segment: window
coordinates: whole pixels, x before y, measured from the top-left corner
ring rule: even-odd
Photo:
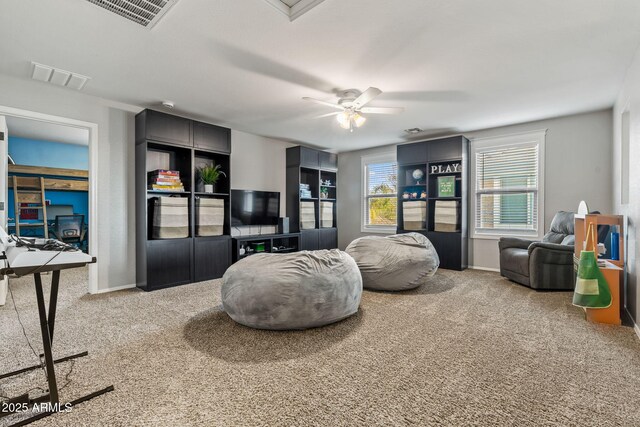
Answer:
[[[541,131],[501,137],[477,139],[472,142],[472,163],[475,193],[474,210],[474,238],[495,238],[502,235],[517,235],[529,237],[539,237],[543,229],[543,178],[542,165],[545,131]]]
[[[363,157],[362,161],[364,176],[363,184],[364,194],[362,231],[384,232],[395,231],[397,222],[397,164],[395,158],[395,153],[384,156]]]

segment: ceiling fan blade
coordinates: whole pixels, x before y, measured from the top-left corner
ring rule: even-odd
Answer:
[[[353,101],[353,106],[358,110],[371,101],[383,92],[379,89],[374,87],[370,87]]]
[[[333,113],[329,113],[322,115],[314,117],[316,118],[321,118],[333,116],[340,114],[342,113],[340,112],[331,112]]]
[[[328,102],[308,97],[303,97],[302,99],[304,100],[313,102],[319,104],[335,108],[341,110],[345,109],[342,106]]]
[[[400,114],[404,112],[404,108],[400,107],[365,107],[358,110],[363,113],[372,114]]]

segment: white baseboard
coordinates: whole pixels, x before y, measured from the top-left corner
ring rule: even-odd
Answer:
[[[130,284],[128,285],[124,285],[120,286],[97,290],[94,294],[100,294],[105,293],[118,291],[128,289],[135,288],[137,284]]]
[[[497,272],[501,271],[499,269],[483,267],[479,266],[469,266],[468,268],[476,270],[487,271],[493,272]]]
[[[634,330],[639,339],[640,339],[640,327],[636,324],[634,324]]]

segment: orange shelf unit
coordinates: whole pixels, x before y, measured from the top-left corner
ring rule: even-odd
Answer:
[[[605,309],[585,309],[587,320],[592,322],[619,325],[621,324],[621,313],[624,306],[623,289],[622,289],[625,271],[624,235],[624,216],[615,215],[586,214],[583,217],[576,215],[575,220],[575,257],[579,258],[586,236],[586,231],[590,224],[599,225],[618,225],[620,234],[619,243],[620,260],[606,260],[605,266],[600,268],[609,286],[612,297],[612,301],[611,306]]]

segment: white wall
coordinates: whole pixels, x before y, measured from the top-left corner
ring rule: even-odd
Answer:
[[[556,118],[497,128],[468,132],[463,133],[469,138],[490,137],[543,129],[548,129],[546,136],[545,165],[545,231],[549,226],[554,214],[560,210],[575,211],[580,200],[587,200],[591,208],[610,213],[612,209],[610,164],[612,143],[611,132],[612,126],[611,109],[595,112]],[[360,216],[352,214],[355,210],[359,212],[361,199],[360,190],[361,183],[360,160],[361,156],[382,152],[386,149],[395,149],[395,145],[386,147],[339,154],[339,167],[340,175],[339,184],[340,200],[338,212],[339,236],[339,245],[342,249],[352,240],[363,235],[360,231]],[[495,269],[499,268],[497,240],[472,239],[469,252],[469,264],[477,267]]]
[[[627,72],[627,75],[614,107],[613,114],[613,171],[612,194],[614,201],[614,210],[616,214],[626,215],[628,219],[627,264],[627,278],[626,301],[627,309],[636,324],[640,323],[638,319],[640,303],[640,260],[637,256],[640,250],[637,234],[640,221],[640,170],[637,166],[640,162],[640,49],[639,49],[631,66]],[[622,181],[622,122],[621,118],[624,111],[629,111],[629,144],[628,161],[630,166],[628,176],[629,197],[625,204],[621,199]]]

